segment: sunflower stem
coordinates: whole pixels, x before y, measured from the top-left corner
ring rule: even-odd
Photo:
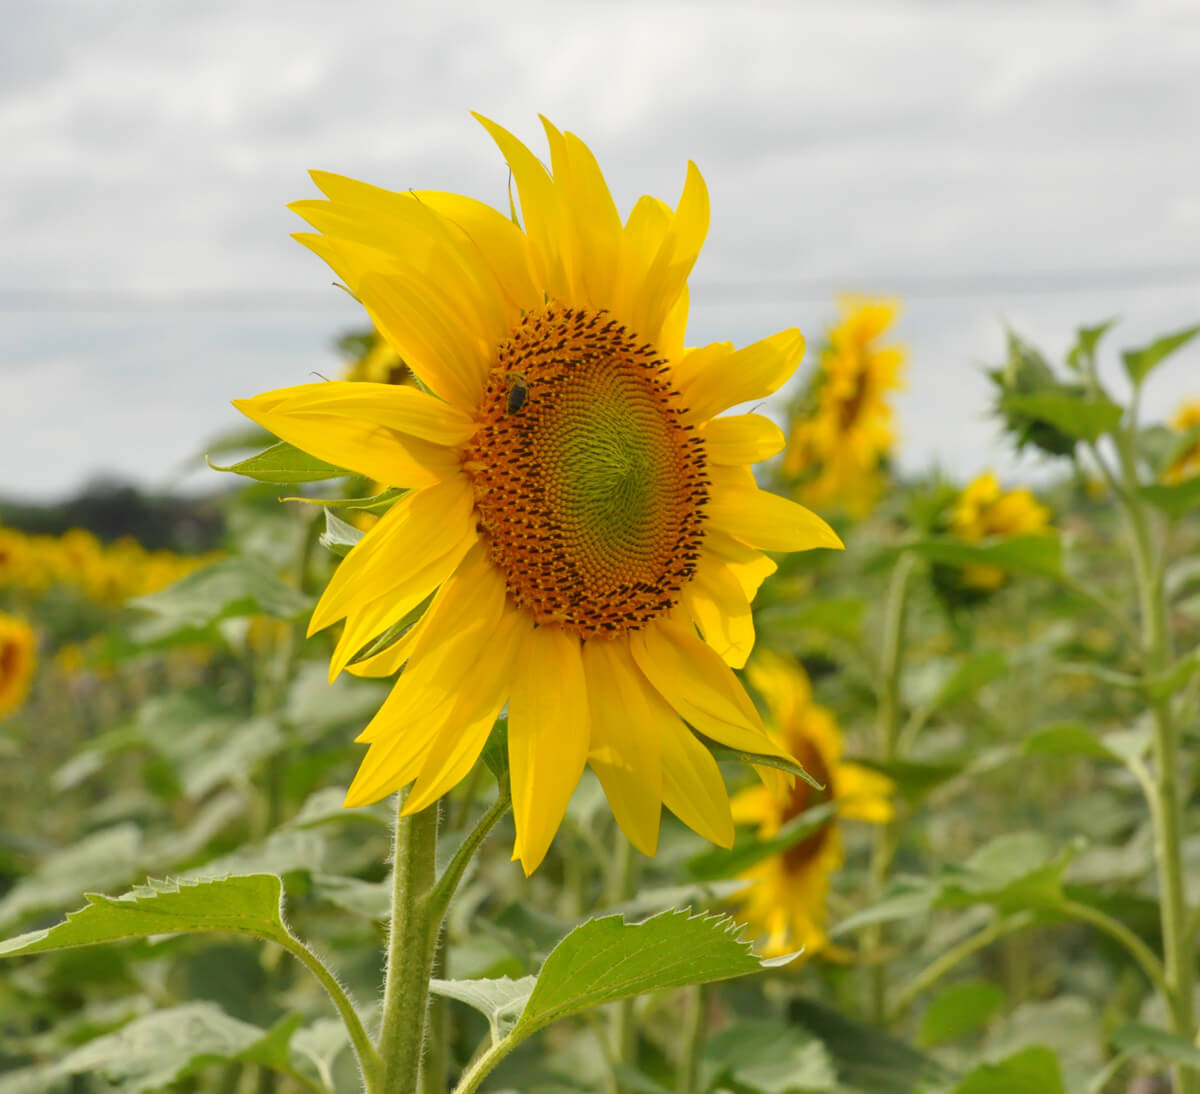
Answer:
[[[615,1004],[613,1012],[613,1056],[617,1064],[633,1068],[637,1067],[637,1029],[634,1017],[634,998],[627,998]],[[639,861],[635,850],[629,840],[622,835],[618,835],[616,853],[611,880],[610,903],[617,904],[636,896],[639,871]],[[620,1093],[624,1088],[614,1074],[612,1088]]]
[[[418,1091],[428,1007],[429,985],[441,916],[432,915],[430,895],[434,887],[438,820],[437,804],[406,817],[402,811],[408,791],[398,794],[393,857],[393,884],[391,925],[389,935],[383,1011],[379,1048],[384,1066],[380,1091],[389,1094],[414,1094]]]
[[[900,692],[900,677],[903,666],[904,638],[910,581],[917,565],[916,556],[906,553],[897,562],[891,576],[885,609],[883,644],[880,669],[882,682],[878,707],[878,757],[881,764],[888,765],[896,759],[901,724],[902,708]],[[880,898],[899,840],[899,824],[893,820],[880,827],[876,834],[869,872],[870,899],[874,902]],[[888,977],[886,965],[877,959],[870,968],[870,1012],[875,1023],[882,1025],[886,1019]],[[882,924],[874,924],[867,930],[865,950],[876,958],[884,941]]]
[[[676,1094],[692,1094],[699,1086],[700,1063],[707,1035],[709,997],[707,985],[700,984],[685,989],[686,1009],[684,1035],[675,1087]]]

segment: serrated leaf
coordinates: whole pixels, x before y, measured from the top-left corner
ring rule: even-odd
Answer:
[[[318,539],[321,545],[340,557],[345,557],[356,544],[362,539],[364,532],[343,520],[327,508],[324,514],[326,527]]]
[[[759,839],[747,833],[729,850],[718,848],[705,851],[687,862],[686,867],[690,875],[700,881],[711,881],[733,877],[744,872],[765,859],[782,854],[795,844],[808,837],[831,821],[837,810],[837,802],[830,801],[815,806],[790,819],[775,836],[768,839]]]
[[[647,992],[726,979],[752,973],[778,961],[764,961],[753,954],[749,943],[740,939],[742,927],[728,918],[671,909],[640,924],[627,924],[618,915],[589,920],[569,933],[546,958],[529,999],[510,1035],[519,1041],[555,1021],[590,1008]]]
[[[1126,371],[1135,384],[1141,384],[1153,368],[1157,367],[1162,361],[1191,341],[1200,331],[1200,324],[1166,336],[1161,337],[1143,348],[1125,351],[1122,355]]]
[[[1041,1046],[1033,1046],[1017,1053],[998,1063],[984,1063],[971,1070],[954,1089],[952,1094],[1066,1094],[1057,1058],[1051,1049]]]
[[[176,881],[150,882],[116,898],[94,893],[84,894],[89,903],[57,926],[24,934],[0,943],[0,956],[16,956],[160,934],[215,931],[239,933],[277,939],[286,934],[279,914],[282,891],[279,878],[272,875],[252,875],[199,882]]]
[[[180,631],[204,628],[222,619],[259,614],[265,614],[281,620],[297,620],[306,616],[314,605],[312,600],[278,578],[260,561],[246,557],[236,557],[223,560],[194,572],[159,592],[129,601],[130,606],[153,614],[156,618],[142,622],[137,626],[135,638],[143,642],[155,641]]]
[[[1168,1062],[1200,1069],[1200,1049],[1188,1039],[1167,1031],[1135,1022],[1126,1022],[1116,1029],[1111,1038],[1115,1046],[1128,1052],[1151,1055]]]
[[[1200,476],[1189,478],[1177,483],[1144,485],[1137,490],[1141,498],[1168,515],[1171,519],[1176,520],[1188,512],[1200,505]]]
[[[228,466],[219,466],[207,460],[210,467],[218,471],[235,473],[264,483],[277,484],[294,484],[318,481],[349,476],[352,472],[318,459],[287,443],[282,441],[258,454]]]
[[[527,976],[514,980],[506,976],[492,979],[462,980],[444,980],[435,978],[430,981],[430,991],[436,995],[457,1000],[474,1008],[487,1018],[494,1040],[499,1041],[513,1028],[537,981],[535,977]]]
[[[1012,572],[1021,572],[1057,578],[1062,573],[1062,547],[1059,538],[1053,535],[1033,535],[997,539],[970,544],[949,538],[928,539],[911,544],[904,548],[932,561],[959,566],[970,565],[991,566]]]
[[[1001,989],[989,981],[974,979],[955,984],[939,994],[931,1003],[923,1015],[917,1037],[917,1043],[924,1047],[930,1047],[957,1040],[981,1029],[1005,1003],[1005,995]]]
[[[1048,423],[1069,437],[1094,442],[1117,427],[1123,415],[1121,407],[1102,396],[1080,396],[1060,391],[1044,391],[1028,394],[1008,393],[1001,400],[1002,409]]]

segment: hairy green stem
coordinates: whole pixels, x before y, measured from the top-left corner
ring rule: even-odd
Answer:
[[[1154,772],[1152,812],[1160,890],[1160,912],[1164,953],[1165,979],[1162,988],[1171,1016],[1174,1032],[1191,1040],[1196,1034],[1193,995],[1195,979],[1193,941],[1189,928],[1182,854],[1183,822],[1179,786],[1180,741],[1169,695],[1150,701],[1154,733]],[[1155,548],[1149,514],[1138,493],[1139,480],[1134,443],[1136,420],[1131,418],[1127,426],[1117,431],[1115,438],[1124,490],[1120,495],[1130,531],[1141,621],[1144,674],[1148,679],[1163,675],[1170,666],[1172,654],[1163,577],[1163,558]],[[1184,1065],[1174,1066],[1176,1094],[1200,1094],[1200,1072]]]
[[[1133,958],[1157,990],[1169,999],[1171,992],[1163,965],[1153,950],[1122,922],[1095,907],[1068,899],[1061,908],[1065,914],[1095,927],[1117,941]]]
[[[615,1061],[620,1065],[637,1068],[637,1028],[634,1018],[634,998],[630,997],[613,1004],[612,1020],[613,1024],[612,1040]],[[629,899],[636,894],[639,870],[637,853],[630,841],[620,833],[617,837],[617,852],[610,884],[610,903],[617,904]],[[618,1091],[622,1090],[621,1084],[614,1077],[612,1087]]]
[[[488,1074],[516,1047],[517,1043],[506,1037],[490,1046],[469,1065],[454,1090],[454,1094],[474,1094]]]
[[[408,791],[399,794],[394,840],[392,914],[389,936],[382,1023],[379,1047],[383,1063],[381,1094],[417,1094],[436,936],[442,918],[430,916],[429,897],[434,886],[438,817],[437,804],[405,817],[401,811]]]
[[[273,938],[302,963],[324,987],[346,1027],[363,1076],[365,1089],[371,1094],[375,1094],[382,1089],[379,1085],[382,1073],[381,1058],[369,1036],[355,1008],[338,981],[317,956],[299,939],[288,932]]]
[[[878,759],[883,764],[890,764],[896,759],[901,725],[902,707],[900,692],[900,676],[903,665],[904,637],[910,582],[918,561],[913,554],[905,554],[898,560],[892,573],[886,602],[880,670],[882,682],[878,704]],[[882,893],[899,840],[899,823],[894,820],[882,826],[876,834],[869,871],[869,890],[872,901],[877,901]],[[875,1022],[881,1024],[885,1021],[889,973],[885,964],[877,960],[870,966],[870,1012]],[[867,929],[865,951],[876,958],[883,944],[883,924],[874,924]]]

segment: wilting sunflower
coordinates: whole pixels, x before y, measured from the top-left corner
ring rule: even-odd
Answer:
[[[975,543],[987,538],[1039,534],[1049,529],[1051,513],[1047,508],[1039,503],[1029,489],[1022,488],[1006,492],[1002,491],[995,474],[988,472],[977,478],[965,488],[952,509],[949,527],[951,534],[968,543]],[[981,565],[966,565],[961,570],[961,582],[970,588],[987,591],[996,590],[1007,581],[1007,572],[1001,568]]]
[[[24,703],[30,688],[36,662],[36,639],[32,627],[23,619],[0,613],[0,719],[18,709]]]
[[[808,957],[826,948],[827,897],[831,875],[843,864],[843,848],[839,822],[850,819],[884,824],[892,819],[893,809],[889,798],[895,787],[890,779],[865,767],[841,761],[842,739],[831,711],[813,703],[810,683],[801,665],[776,655],[758,654],[746,672],[768,705],[768,726],[777,743],[800,762],[826,788],[821,792],[799,778],[788,792],[778,793],[763,784],[735,794],[732,804],[735,821],[758,824],[759,838],[770,839],[790,820],[822,802],[837,802],[836,815],[790,848],[752,868],[745,876],[752,883],[735,898],[743,905],[737,915],[765,936],[765,953],[777,956],[802,949]]]
[[[784,461],[784,472],[804,477],[800,494],[812,503],[835,502],[853,512],[869,510],[883,486],[882,468],[896,441],[888,393],[901,387],[900,375],[905,357],[901,346],[878,344],[900,311],[898,301],[845,296],[837,301],[843,319],[830,330],[815,381],[815,405],[794,420]]]
[[[1170,483],[1176,483],[1200,475],[1200,438],[1174,457],[1164,473],[1164,479]],[[1182,404],[1171,421],[1173,428],[1182,433],[1190,432],[1200,427],[1200,399],[1192,399]]]
[[[467,196],[427,191],[391,192],[335,175],[313,174],[326,199],[292,205],[318,232],[297,237],[332,266],[426,389],[364,383],[323,383],[280,390],[234,404],[270,431],[312,454],[387,484],[409,489],[342,561],[313,614],[310,633],[346,619],[330,665],[336,675],[371,641],[432,599],[403,639],[352,667],[368,675],[404,674],[359,739],[371,746],[346,797],[349,807],[371,802],[413,782],[405,811],[422,810],[465,777],[506,702],[517,857],[528,874],[541,862],[586,763],[597,771],[621,828],[642,852],[655,852],[662,803],[702,835],[727,846],[734,835],[727,794],[713,757],[691,730],[738,749],[780,754],[730,666],[742,666],[754,641],[749,602],[775,565],[760,552],[842,546],[830,527],[808,510],[756,487],[749,465],[781,450],[783,434],[763,416],[715,414],[774,392],[800,362],[804,339],[791,329],[736,351],[727,342],[686,350],[687,280],[708,229],[708,192],[692,164],[677,208],[641,197],[624,224],[589,148],[545,122],[552,172],[501,126],[480,118],[506,158],[519,195],[523,224]]]

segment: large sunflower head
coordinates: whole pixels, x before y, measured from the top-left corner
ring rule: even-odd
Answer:
[[[18,709],[24,703],[30,688],[36,663],[36,638],[32,627],[23,619],[0,613],[0,719]]]
[[[835,502],[854,513],[868,510],[883,488],[883,467],[896,441],[888,395],[902,386],[901,375],[906,355],[900,345],[880,343],[899,313],[899,301],[843,295],[838,302],[842,319],[830,329],[815,380],[815,400],[808,412],[795,417],[784,463],[785,472],[804,477],[801,493],[809,502]]]
[[[335,175],[313,174],[326,198],[293,206],[317,231],[297,237],[333,267],[425,389],[370,383],[322,383],[280,390],[234,404],[264,427],[317,457],[407,491],[344,559],[313,614],[311,631],[346,620],[330,668],[372,675],[403,674],[361,737],[370,747],[348,794],[348,806],[369,803],[411,783],[405,810],[422,810],[467,774],[506,703],[517,857],[528,873],[541,862],[586,763],[597,772],[622,829],[643,852],[654,853],[663,803],[699,833],[728,846],[734,834],[728,800],[716,763],[696,733],[740,749],[781,755],[731,668],[743,665],[754,641],[749,602],[774,565],[762,552],[841,546],[825,522],[798,505],[757,488],[749,466],[780,451],[783,435],[768,419],[753,414],[716,418],[720,411],[774,392],[797,366],[805,343],[797,330],[785,331],[737,351],[724,342],[686,350],[687,280],[708,229],[708,191],[692,164],[676,208],[646,196],[622,219],[592,154],[578,138],[545,122],[551,169],[506,130],[480,118],[506,159],[519,195],[521,219],[460,195],[428,191],[391,192]],[[356,661],[365,645],[416,611],[420,619],[392,646]]]
[[[839,822],[848,819],[884,824],[892,819],[894,784],[885,776],[859,765],[842,761],[842,737],[831,712],[813,702],[810,683],[801,665],[776,655],[758,654],[749,669],[750,678],[768,705],[768,729],[779,744],[824,786],[823,791],[798,778],[789,790],[758,786],[737,793],[732,803],[735,821],[757,824],[760,838],[770,839],[791,819],[824,802],[836,802],[836,815],[782,853],[752,868],[745,876],[751,884],[738,894],[741,918],[765,936],[765,953],[779,955],[802,950],[807,957],[828,948],[826,901],[831,875],[842,866],[843,848]]]

